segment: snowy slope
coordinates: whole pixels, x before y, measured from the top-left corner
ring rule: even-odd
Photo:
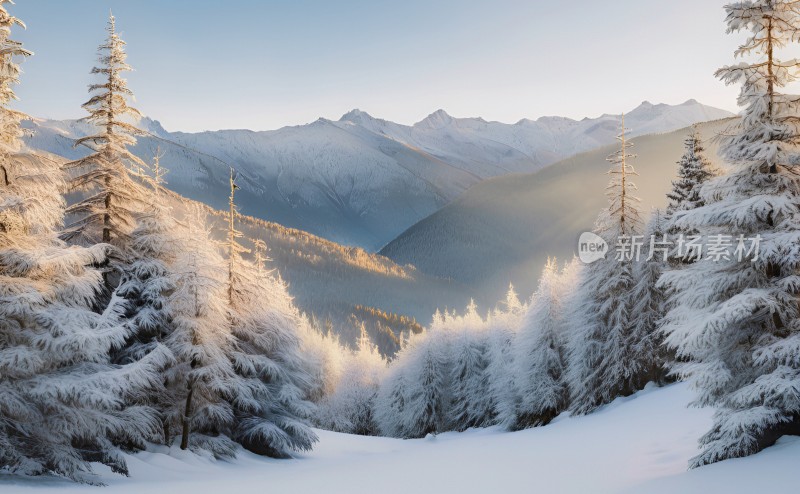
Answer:
[[[573,154],[611,143],[618,130],[618,116],[608,115],[580,121],[557,117],[544,117],[535,121],[523,120],[515,124],[488,122],[480,118],[454,118],[440,110],[412,126],[399,125],[354,109],[337,121],[320,119],[311,124],[264,132],[232,130],[191,134],[165,131],[157,121],[146,119],[140,124],[155,137],[142,137],[134,152],[145,159],[155,154],[158,145],[165,154],[162,163],[171,171],[167,177],[169,187],[185,196],[219,208],[224,207],[227,195],[228,163],[241,171],[241,207],[244,213],[303,230],[340,243],[377,250],[413,224],[436,211],[482,179],[513,173],[530,172]],[[677,106],[643,104],[628,114],[628,124],[640,134],[673,130],[694,123],[731,115],[691,100]],[[72,158],[86,154],[86,149],[73,149],[71,140],[91,130],[81,122],[38,120],[29,125],[36,131],[28,140],[29,147]]]
[[[103,472],[101,477],[109,486],[102,492],[117,493],[186,494],[289,492],[298,494],[341,493],[358,494],[387,493],[461,494],[494,492],[517,493],[605,494],[610,493],[698,493],[722,492],[729,494],[761,492],[796,492],[800,477],[796,464],[800,458],[800,438],[786,438],[755,456],[727,461],[686,472],[687,461],[696,451],[696,440],[711,425],[711,411],[685,408],[692,395],[685,383],[644,391],[630,398],[619,400],[591,415],[574,418],[563,416],[548,426],[508,434],[492,429],[443,434],[433,439],[405,440],[355,436],[319,431],[320,441],[312,452],[291,460],[271,460],[244,453],[232,463],[218,462],[166,447],[129,457],[130,479]],[[88,488],[53,479],[26,479],[18,477],[0,477],[0,489],[5,494],[75,493],[88,492]]]
[[[548,256],[559,256],[563,261],[572,258],[580,233],[591,229],[598,214],[608,204],[605,195],[608,165],[604,158],[617,148],[613,145],[575,156],[547,167],[533,174],[511,175],[487,180],[473,187],[447,206],[410,228],[379,252],[401,265],[412,264],[425,273],[468,285],[479,304],[490,305],[501,299],[510,281],[525,298],[533,292],[538,275]],[[633,139],[638,157],[633,163],[639,175],[632,180],[638,185],[644,213],[648,213],[651,207],[665,207],[666,194],[677,171],[676,162],[683,153],[683,141],[689,129],[683,129],[672,133],[642,136]],[[729,125],[730,119],[699,125],[706,144],[708,157],[716,163],[714,136]]]

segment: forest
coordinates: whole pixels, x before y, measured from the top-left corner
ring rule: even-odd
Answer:
[[[262,238],[248,235],[237,207],[238,173],[234,164],[229,171],[228,209],[212,214],[225,224],[224,238],[212,235],[208,211],[195,206],[178,208],[164,181],[170,166],[160,155],[138,156],[130,150],[145,133],[124,74],[130,70],[123,40],[111,14],[83,111],[96,132],[73,143],[89,154],[71,162],[24,146],[26,115],[13,108],[25,58],[34,55],[12,37],[25,23],[13,16],[11,0],[0,0],[0,474],[61,477],[93,485],[98,464],[127,476],[127,456],[158,445],[232,460],[243,450],[274,458],[290,458],[315,447],[321,430],[368,436],[424,438],[447,432],[494,426],[508,432],[547,426],[564,412],[580,417],[649,387],[687,381],[695,396],[693,406],[714,408],[713,422],[688,466],[692,468],[755,454],[800,429],[800,97],[781,92],[796,79],[799,61],[779,59],[782,50],[800,39],[800,1],[750,0],[725,6],[728,32],[748,34],[732,62],[715,73],[726,84],[740,86],[740,114],[717,139],[722,166],[712,165],[700,134],[687,134],[665,210],[643,211],[637,198],[635,157],[622,117],[617,151],[608,157],[607,207],[599,212],[593,233],[609,248],[605,256],[586,262],[571,253],[555,253],[539,275],[538,287],[531,297],[510,290],[489,312],[472,303],[459,312],[442,306],[428,322],[372,307],[368,300],[356,307],[349,328],[339,331],[297,308]],[[362,251],[352,250],[353,263],[377,262]],[[408,277],[407,271],[381,265],[391,276]]]

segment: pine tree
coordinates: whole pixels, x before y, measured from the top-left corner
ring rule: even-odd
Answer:
[[[449,430],[451,419],[451,378],[452,374],[451,337],[447,322],[449,315],[446,316],[437,311],[428,330],[412,336],[408,344],[398,354],[392,364],[388,377],[381,386],[376,413],[376,417],[381,431],[394,437],[411,438],[423,437],[430,433],[437,433]]]
[[[122,366],[111,365],[107,355],[119,348],[130,333],[122,321],[124,301],[114,293],[102,313],[91,310],[102,287],[102,276],[93,266],[105,262],[109,246],[99,245],[90,248],[68,247],[57,237],[56,227],[61,224],[64,211],[60,193],[61,173],[53,161],[35,156],[23,157],[12,153],[20,148],[19,115],[2,104],[4,123],[0,131],[0,140],[3,144],[3,179],[0,185],[0,290],[0,470],[32,475],[50,473],[81,481],[91,481],[91,462],[102,462],[118,472],[126,473],[126,464],[117,445],[140,446],[156,427],[157,421],[152,409],[140,405],[169,357],[164,347],[154,347],[135,364]],[[9,16],[0,0],[0,35],[4,40],[0,71],[5,103],[14,96],[10,88],[20,70],[13,63],[12,56],[27,54],[19,44],[8,40],[10,26],[22,24]]]
[[[778,60],[778,50],[800,38],[800,4],[795,0],[754,0],[726,5],[728,32],[749,31],[749,39],[734,52],[737,58],[753,57],[753,61],[744,61],[721,69],[716,73],[726,84],[742,84],[738,102],[744,109],[742,119],[722,141],[720,155],[729,166],[728,174],[711,180],[702,190],[705,205],[688,211],[675,221],[678,228],[695,230],[705,236],[728,235],[746,238],[761,238],[757,255],[733,256],[728,259],[706,256],[683,269],[666,273],[662,279],[675,303],[667,315],[664,329],[668,346],[675,350],[680,361],[673,371],[691,383],[698,393],[695,405],[716,407],[713,428],[700,440],[702,452],[690,462],[692,466],[748,455],[774,443],[783,434],[800,432],[800,396],[796,388],[800,373],[800,327],[798,323],[800,212],[800,180],[798,176],[798,160],[800,98],[779,91],[795,79],[798,62]]]
[[[237,448],[230,438],[235,424],[234,410],[231,404],[237,390],[233,386],[237,376],[229,357],[234,343],[229,324],[225,262],[222,258],[198,214],[196,220],[190,223],[185,243],[191,242],[192,250],[182,250],[174,262],[173,289],[166,300],[167,316],[172,323],[171,332],[164,339],[164,343],[171,351],[175,361],[165,374],[165,385],[171,400],[163,412],[166,430],[181,431],[181,449],[208,450],[218,457],[233,457]]]
[[[452,316],[447,322],[453,335],[451,353],[453,360],[450,380],[451,386],[451,398],[449,428],[461,431],[474,427],[489,426],[494,420],[494,409],[489,390],[488,359],[488,336],[486,330],[486,322],[478,314],[476,305],[472,302],[467,308],[466,312],[462,317]]]
[[[487,366],[488,392],[492,405],[492,411],[494,418],[494,423],[506,429],[514,428],[519,407],[520,396],[515,368],[517,364],[515,359],[518,353],[515,349],[521,321],[528,310],[528,306],[520,301],[514,287],[510,286],[504,303],[493,311],[487,322],[489,339],[488,348],[489,361]]]
[[[19,151],[22,132],[20,121],[29,117],[8,107],[11,101],[17,99],[13,89],[14,85],[18,84],[21,70],[14,57],[29,57],[32,53],[24,48],[21,43],[10,39],[11,31],[14,26],[26,27],[23,22],[9,14],[4,5],[11,2],[7,0],[0,0],[0,137],[0,187],[9,187],[12,183],[14,175],[12,155]],[[0,222],[0,232],[4,226]]]
[[[293,451],[309,451],[318,438],[309,426],[315,408],[308,400],[313,384],[312,376],[308,372],[301,353],[300,327],[304,324],[287,291],[285,284],[271,276],[261,265],[255,265],[242,259],[241,253],[248,251],[237,241],[243,235],[236,229],[235,178],[231,170],[227,242],[228,266],[227,287],[230,325],[234,339],[231,357],[239,385],[232,403],[236,414],[236,426],[232,437],[250,451],[276,457],[287,457]]]
[[[631,295],[632,304],[630,342],[631,354],[628,367],[631,373],[640,377],[636,388],[649,381],[659,383],[665,382],[667,357],[663,344],[663,336],[660,330],[660,324],[666,310],[666,296],[658,281],[667,266],[668,254],[659,249],[658,242],[662,242],[666,237],[662,212],[655,208],[645,230],[645,241],[640,262],[635,263],[633,272],[635,280]]]
[[[150,186],[151,193],[147,197],[148,206],[144,212],[138,215],[138,224],[131,234],[130,240],[131,252],[130,263],[125,266],[117,292],[126,302],[126,320],[133,333],[125,346],[113,356],[114,361],[120,363],[135,362],[166,340],[173,330],[168,303],[169,297],[175,289],[175,279],[174,264],[185,247],[186,236],[180,233],[183,229],[173,217],[171,209],[167,204],[162,189],[164,170],[160,165],[160,155],[156,154],[153,165],[153,177],[142,177]],[[148,403],[161,412],[168,408],[171,398],[162,385],[151,390]],[[170,429],[170,422],[163,417],[163,437],[149,439],[154,442],[161,440],[168,446],[175,431]]]
[[[704,150],[699,132],[695,126],[685,140],[685,151],[678,164],[678,179],[672,182],[672,189],[667,195],[669,202],[666,211],[667,230],[672,234],[682,233],[689,234],[693,232],[679,232],[674,226],[670,224],[676,212],[690,210],[702,206],[704,202],[700,194],[700,189],[716,172],[711,164],[704,154]]]
[[[380,385],[376,399],[374,412],[375,420],[381,435],[389,437],[404,437],[405,433],[403,422],[403,417],[408,397],[408,380],[405,368],[397,363],[397,357],[388,368],[387,373]],[[399,352],[398,357],[405,351],[405,347]]]
[[[538,287],[517,337],[515,363],[520,402],[512,429],[516,429],[547,424],[567,407],[568,401],[567,387],[564,377],[566,364],[563,319],[562,285],[555,259],[549,259],[542,273]]]
[[[380,384],[386,371],[386,361],[380,354],[377,348],[370,340],[363,323],[357,349],[349,354],[339,382],[334,392],[323,400],[319,408],[319,422],[322,427],[340,432],[363,435],[376,435],[380,433],[375,416],[376,401]]]
[[[632,144],[626,140],[623,115],[620,150],[607,158],[613,164],[609,172],[612,177],[607,189],[609,208],[600,215],[595,230],[610,246],[616,246],[620,255],[610,255],[586,267],[581,285],[576,294],[568,348],[568,370],[567,375],[570,391],[571,409],[577,413],[587,413],[619,396],[629,395],[643,386],[642,376],[635,374],[631,333],[632,290],[634,285],[632,252],[634,248],[633,237],[641,232],[641,221],[638,205],[639,199],[633,195],[636,188],[631,179],[635,172],[629,160],[636,156],[628,153]]]
[[[10,1],[0,0],[0,193],[2,197],[0,204],[0,233],[25,233],[17,239],[34,240],[37,234],[45,233],[46,241],[51,240],[47,236],[62,220],[63,204],[59,188],[62,184],[61,174],[51,164],[40,158],[21,157],[17,153],[21,150],[23,131],[20,122],[30,117],[9,107],[10,103],[17,99],[13,87],[19,83],[21,71],[16,59],[33,55],[18,42],[10,38],[12,29],[16,26],[25,27],[23,22],[9,14],[5,7]],[[38,189],[36,194],[31,192]]]
[[[99,67],[92,68],[92,74],[98,74],[104,77],[103,82],[91,85],[89,91],[95,93],[82,107],[91,114],[84,119],[98,127],[98,133],[77,139],[75,146],[87,146],[92,150],[88,156],[66,164],[65,168],[75,175],[68,184],[71,191],[82,193],[83,198],[68,208],[67,213],[77,219],[65,228],[63,236],[66,240],[85,245],[91,245],[101,242],[110,244],[127,251],[131,232],[136,226],[136,214],[146,207],[146,191],[138,182],[132,179],[129,169],[148,170],[148,165],[130,152],[128,148],[137,142],[135,136],[142,132],[126,119],[136,119],[140,117],[139,111],[129,105],[126,100],[133,95],[122,74],[133,69],[126,63],[125,43],[116,32],[115,18],[111,14],[107,29],[108,37],[105,43],[99,47]]]

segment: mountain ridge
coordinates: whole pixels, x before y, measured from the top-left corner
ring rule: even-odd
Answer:
[[[487,121],[479,117],[459,118],[439,109],[413,125],[405,125],[374,117],[363,110],[353,109],[335,121],[322,118],[308,124],[263,131],[236,129],[195,133],[169,132],[156,119],[144,118],[139,125],[150,134],[142,136],[132,151],[145,160],[161,151],[163,166],[170,170],[166,178],[170,189],[216,208],[223,208],[227,197],[228,166],[234,166],[241,176],[241,209],[245,214],[309,232],[335,242],[377,251],[414,224],[442,208],[472,186],[488,178],[515,173],[529,173],[574,154],[611,143],[619,130],[618,116],[611,115],[577,121],[562,117],[542,117],[510,124]],[[641,105],[629,113],[626,119],[634,129],[633,135],[670,130],[731,113],[690,100],[680,105]],[[90,133],[91,126],[81,121],[36,119],[26,125],[35,133],[26,138],[27,146],[76,160],[89,150],[72,146],[73,139]]]

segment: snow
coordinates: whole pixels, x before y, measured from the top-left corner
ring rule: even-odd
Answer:
[[[318,430],[320,441],[312,452],[290,460],[266,459],[244,452],[233,462],[216,461],[173,448],[169,453],[163,448],[129,457],[130,479],[102,470],[101,480],[109,485],[105,493],[196,494],[225,492],[250,493],[272,492],[313,493],[328,492],[405,494],[409,492],[439,493],[534,492],[584,493],[694,493],[723,492],[727,494],[788,491],[800,481],[800,471],[795,467],[800,456],[800,438],[782,438],[777,445],[751,457],[726,461],[687,472],[687,460],[697,452],[696,441],[711,425],[711,410],[686,408],[693,394],[683,382],[660,389],[648,388],[633,397],[617,400],[593,414],[573,418],[563,415],[547,426],[508,434],[495,428],[471,430],[463,433],[447,433],[423,439],[409,440],[355,436]],[[5,494],[22,494],[87,492],[87,487],[55,479],[0,478],[0,489]]]

